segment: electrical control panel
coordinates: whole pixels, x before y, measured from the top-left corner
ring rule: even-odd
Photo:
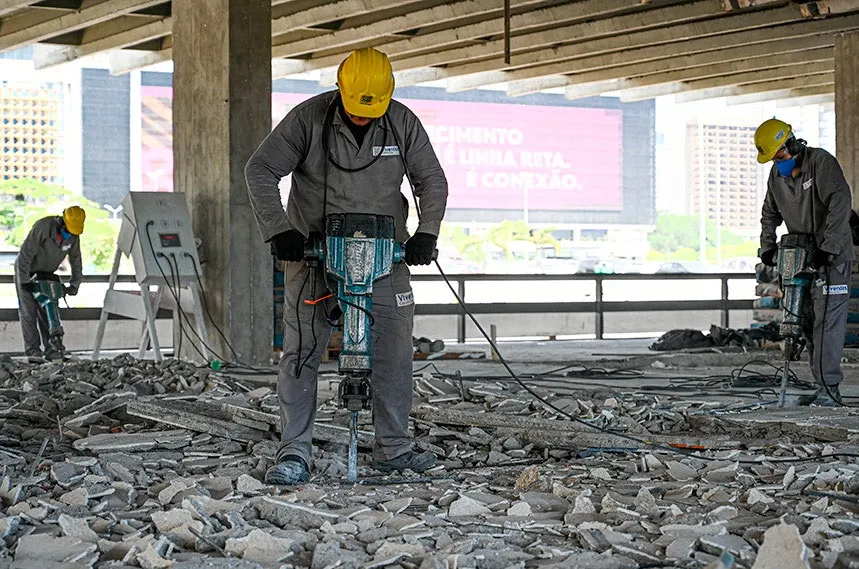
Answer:
[[[183,193],[151,192],[129,192],[122,201],[123,217],[118,243],[119,250],[132,258],[138,283],[154,285],[164,284],[174,286],[196,283],[198,274],[202,277],[186,199]]]

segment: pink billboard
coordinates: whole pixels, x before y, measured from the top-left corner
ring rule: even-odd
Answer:
[[[622,210],[622,111],[605,109],[411,99],[399,99],[416,113],[426,129],[449,181],[450,191],[448,207],[454,209],[601,210]],[[172,189],[172,143],[170,116],[171,89],[167,87],[143,87],[143,190],[163,191]],[[274,93],[271,119],[274,125],[295,105],[311,96],[306,94]]]

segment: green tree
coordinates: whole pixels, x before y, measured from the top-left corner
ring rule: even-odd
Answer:
[[[485,241],[480,235],[466,233],[463,228],[444,223],[442,223],[439,239],[439,243],[448,244],[454,248],[462,259],[478,263],[484,262],[486,258]]]
[[[662,253],[673,253],[688,248],[694,251],[700,251],[700,218],[696,216],[686,216],[666,214],[658,214],[655,230],[648,235],[648,240],[653,250]],[[730,231],[723,229],[721,233],[721,246],[736,246],[746,242],[743,238]],[[708,248],[716,246],[717,238],[717,232],[716,225],[711,220],[707,220],[705,226],[705,237]]]
[[[95,203],[60,186],[43,183],[33,179],[25,178],[8,180],[0,182],[0,223],[9,245],[20,247],[34,223],[43,217],[60,214],[64,208],[73,205],[79,205],[86,210],[87,216],[84,234],[81,239],[82,254],[85,273],[107,272],[111,269],[118,234],[119,222],[110,218],[110,214]]]

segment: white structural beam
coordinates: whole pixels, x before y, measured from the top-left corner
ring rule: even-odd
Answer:
[[[465,17],[489,12],[498,9],[496,0],[465,0],[441,5],[357,27],[340,30],[315,37],[273,46],[271,54],[275,57],[290,57],[326,49],[332,49],[363,41],[372,41],[396,32],[451,21]]]
[[[602,68],[726,48],[734,46],[850,29],[859,26],[859,18],[852,16],[832,18],[832,22],[840,20],[839,24],[832,24],[829,19],[812,20],[806,16],[800,6],[792,5],[775,9],[730,15],[704,21],[668,26],[656,29],[629,33],[623,36],[604,38],[521,53],[514,53],[512,60],[517,69],[508,71],[505,76],[509,82],[548,75],[589,71]],[[446,66],[448,77],[474,74],[504,68],[503,57],[497,56],[474,63],[455,64]],[[446,57],[439,55],[434,59],[405,61],[400,64],[414,66],[441,64]],[[493,75],[490,80],[498,83],[498,75]],[[476,56],[472,51],[465,54]]]
[[[565,97],[572,100],[600,95],[604,93],[618,90],[622,88],[622,80],[609,80],[607,81],[597,82],[581,85],[570,85],[565,88]]]
[[[776,91],[788,90],[834,84],[834,72],[826,72],[819,74],[788,78],[745,85],[725,86],[691,92],[679,93],[675,95],[675,102],[681,103],[704,100],[717,97],[729,97]]]
[[[172,18],[168,17],[160,20],[108,35],[100,39],[83,43],[78,46],[50,46],[38,43],[34,59],[35,69],[43,69],[104,51],[119,49],[170,35],[172,27]]]
[[[666,73],[671,73],[685,69],[711,67],[723,65],[738,65],[753,58],[770,57],[823,48],[833,48],[835,39],[833,33],[800,37],[794,37],[763,43],[730,47],[680,56],[668,57],[663,59],[643,61],[567,75],[553,75],[508,83],[507,92],[509,96],[518,96],[538,92],[548,88],[561,87],[636,77],[659,77]],[[859,17],[855,18],[859,26]]]
[[[660,96],[739,85],[745,86],[758,83],[776,81],[781,79],[801,77],[830,72],[834,72],[834,59],[819,61],[774,67],[767,69],[708,78],[697,80],[663,84],[647,87],[626,89],[621,91],[621,100],[625,102],[631,102],[649,99]]]
[[[158,51],[148,52],[114,51],[109,54],[109,67],[111,75],[119,75],[142,69],[155,64],[172,60],[172,47]]]
[[[772,80],[787,76],[800,76],[830,71],[834,71],[834,47],[788,54],[775,58],[770,57],[749,59],[733,69],[728,65],[715,65],[708,68],[691,68],[682,73],[669,73],[652,77],[621,80],[617,88],[625,90],[626,94],[622,98],[629,101],[642,100],[664,95],[723,86],[749,83]]]
[[[40,0],[0,0],[0,17],[7,15],[37,3]]]
[[[504,33],[502,6],[497,2],[491,2],[493,9],[474,12],[468,15],[485,14],[487,19],[474,23],[450,28],[445,30],[417,35],[408,39],[390,40],[388,36],[379,37],[374,46],[391,56],[401,56],[405,54],[472,42],[481,42],[481,38]],[[563,21],[579,21],[599,17],[640,5],[640,0],[584,0],[576,2],[574,6],[566,5],[531,10],[518,14],[513,14],[511,18],[511,28],[519,31]],[[335,64],[333,60],[341,55],[308,59],[308,70],[324,68]],[[511,8],[526,8],[543,0],[511,0]],[[275,45],[274,52],[277,56],[282,48]],[[393,31],[394,26],[389,26],[388,35]]]
[[[55,17],[27,27],[6,33],[0,33],[0,52],[11,50],[26,45],[48,39],[54,36],[75,31],[104,22],[113,18],[162,3],[164,0],[107,0],[100,3],[96,3],[82,9]]]
[[[395,33],[431,25],[453,22],[459,19],[496,13],[498,17],[482,23],[452,28],[455,42],[504,31],[499,3],[495,0],[464,0],[448,3],[353,28],[343,29],[315,37],[273,46],[273,57],[287,57],[347,46],[354,43],[376,40],[375,46],[390,55],[401,52],[394,44],[404,45],[412,41],[415,50],[421,45],[428,47],[438,46],[439,39],[444,37],[445,31],[394,42],[386,42],[382,39]],[[562,16],[571,17],[574,13],[568,5],[520,14],[511,18],[511,28],[520,29],[531,21],[547,24]],[[519,0],[511,3],[511,7],[528,6],[537,0]]]
[[[814,95],[806,95],[800,94],[806,90],[801,89],[791,90],[789,98],[784,99],[777,101],[776,108],[783,108],[801,106],[816,104],[829,104],[834,102],[834,88],[831,93],[826,93]]]
[[[377,11],[396,7],[402,4],[402,0],[342,0],[338,1],[329,1],[320,6],[313,7],[296,13],[276,18],[272,22],[272,35],[274,36],[286,33],[293,30],[309,27],[331,21],[335,21]]]
[[[664,43],[705,34],[714,26],[721,31],[730,31],[740,25],[747,27],[770,25],[784,21],[801,19],[800,11],[795,7],[750,13],[739,10],[740,18],[720,18],[704,21],[694,21],[727,13],[726,3],[721,0],[700,0],[692,3],[652,9],[636,14],[618,16],[571,25],[561,25],[549,30],[541,30],[514,36],[512,61],[515,66],[551,61],[555,57],[551,46],[577,41],[569,47],[582,55],[619,50],[641,44]],[[504,40],[500,39],[450,50],[443,50],[393,61],[392,65],[399,69],[456,63],[464,64],[450,71],[449,76],[492,70],[505,67],[503,56]],[[464,63],[485,58],[489,59],[475,63]],[[517,53],[525,50],[537,50],[525,53]]]

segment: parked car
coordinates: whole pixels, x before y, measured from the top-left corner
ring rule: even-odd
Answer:
[[[664,263],[657,269],[656,273],[663,273],[680,274],[685,273],[689,274],[708,273],[717,272],[712,265],[698,261],[669,261]]]

